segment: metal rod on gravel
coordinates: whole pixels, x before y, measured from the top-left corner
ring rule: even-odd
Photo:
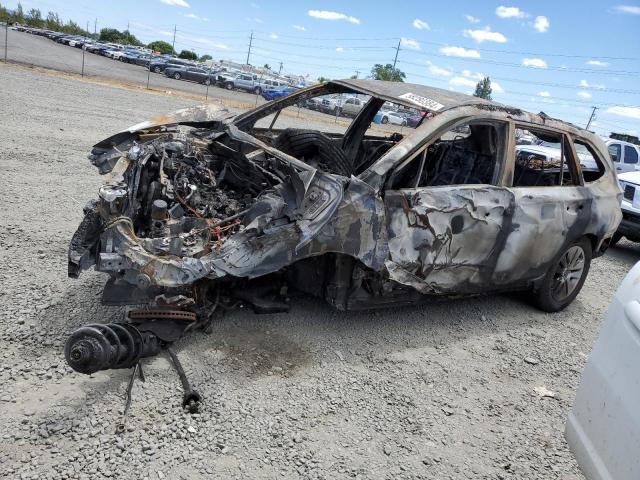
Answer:
[[[147,80],[146,89],[149,89],[150,76],[151,68],[151,59],[149,59],[148,73]]]
[[[168,353],[177,372],[183,387],[183,402],[182,406],[191,413],[197,413],[201,401],[201,397],[197,391],[191,387],[183,368],[176,354],[169,348],[165,349]]]
[[[135,379],[138,374],[143,382],[144,380],[144,375],[142,371],[140,363],[139,362],[133,367],[133,371],[128,384],[126,392],[126,402],[121,421],[116,427],[115,433],[120,434],[124,433],[129,409],[131,404],[132,396],[132,390]]]

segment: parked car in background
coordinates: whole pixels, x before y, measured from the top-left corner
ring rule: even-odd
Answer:
[[[343,100],[340,109],[340,114],[347,116],[354,117],[358,115],[366,103],[368,99],[364,99],[356,97],[350,97]]]
[[[270,88],[263,91],[261,95],[264,99],[270,101],[282,97],[286,96],[298,90],[297,88],[289,86],[285,86],[281,87],[275,88]]]
[[[260,94],[264,87],[259,83],[257,75],[249,73],[241,73],[234,76],[223,76],[222,86],[229,90],[237,89]]]
[[[388,124],[404,126],[408,124],[407,118],[401,113],[396,111],[390,110],[386,110],[380,111],[374,116],[373,122],[381,124]]]
[[[615,234],[612,239],[611,244],[615,244],[624,237],[629,240],[635,242],[640,242],[640,171],[632,171],[619,174],[618,181],[623,193],[621,202],[622,220]]]
[[[640,476],[640,386],[638,371],[640,364],[640,268],[640,261],[630,271],[620,285],[613,298],[601,328],[599,336],[588,358],[574,402],[566,423],[565,437],[586,480],[638,480]]]
[[[166,68],[171,67],[190,66],[194,64],[191,62],[179,59],[173,59],[175,58],[168,59],[165,57],[161,57],[160,59],[153,61],[149,64],[149,68],[155,73],[163,73]]]
[[[617,173],[633,171],[640,169],[639,161],[640,153],[640,147],[631,143],[619,140],[612,139],[608,139],[604,142],[606,143]]]
[[[199,67],[189,66],[173,66],[165,68],[164,73],[167,76],[178,80],[186,80],[211,85],[213,76],[208,70]]]

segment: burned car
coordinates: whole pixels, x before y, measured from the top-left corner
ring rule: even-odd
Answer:
[[[103,369],[133,367],[140,358],[154,354],[187,332],[204,327],[218,314],[242,303],[261,313],[287,310],[287,293],[293,289],[320,297],[341,311],[420,302],[435,295],[454,296],[527,289],[540,309],[555,312],[569,305],[581,289],[592,258],[603,254],[620,221],[620,192],[605,145],[595,134],[541,114],[532,114],[487,100],[420,85],[354,79],[312,86],[237,116],[211,105],[181,111],[134,126],[95,145],[89,159],[108,179],[85,209],[85,216],[69,247],[69,275],[74,278],[90,266],[109,275],[101,300],[108,305],[133,305],[122,323],[87,326],[73,333],[66,346],[66,359],[75,370],[88,373]],[[312,98],[356,94],[367,103],[343,129],[337,117],[316,112],[305,113],[320,129],[300,129],[300,107]],[[371,123],[386,102],[427,113],[415,128]],[[553,159],[529,149],[516,149],[516,132],[521,130],[558,149]],[[592,153],[598,168],[583,172],[575,150],[578,145]]]

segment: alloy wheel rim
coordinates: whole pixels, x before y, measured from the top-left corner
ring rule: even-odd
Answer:
[[[554,273],[552,285],[552,295],[558,301],[563,301],[571,295],[575,290],[582,277],[585,266],[585,254],[583,249],[579,245],[574,245],[567,250],[562,256],[558,262]]]

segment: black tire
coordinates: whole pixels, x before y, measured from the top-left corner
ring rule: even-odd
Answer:
[[[205,85],[209,86],[211,85],[211,81],[210,79],[206,79],[204,82]]]
[[[383,116],[381,120],[382,125],[383,124],[387,124],[389,121],[388,117],[384,116]]]
[[[623,235],[617,232],[612,236],[609,246],[611,247],[615,246],[623,237]]]
[[[538,289],[533,292],[533,301],[535,306],[546,312],[557,312],[562,310],[572,302],[580,291],[588,274],[592,255],[592,245],[588,238],[583,238],[568,245],[556,256]],[[572,256],[572,251],[582,256],[582,268],[580,272],[572,276],[571,262],[567,262],[567,258]],[[575,260],[581,260],[577,256]],[[571,282],[576,282],[571,286]]]
[[[154,73],[157,73],[158,74],[162,72],[162,71],[161,67],[157,66],[153,68]]]
[[[260,95],[262,91],[260,87],[255,87],[254,92],[256,95]]]
[[[352,163],[341,149],[329,138],[317,131],[312,130],[290,129],[284,129],[273,142],[274,147],[282,151],[299,159],[313,160],[317,162],[320,168],[330,172],[349,177],[353,172],[353,167]]]
[[[179,80],[181,79],[181,77],[180,73],[176,72],[173,76],[174,79]]]
[[[226,84],[224,85],[227,90],[233,90],[234,86],[233,83],[229,82],[226,82],[228,83],[224,83]]]

